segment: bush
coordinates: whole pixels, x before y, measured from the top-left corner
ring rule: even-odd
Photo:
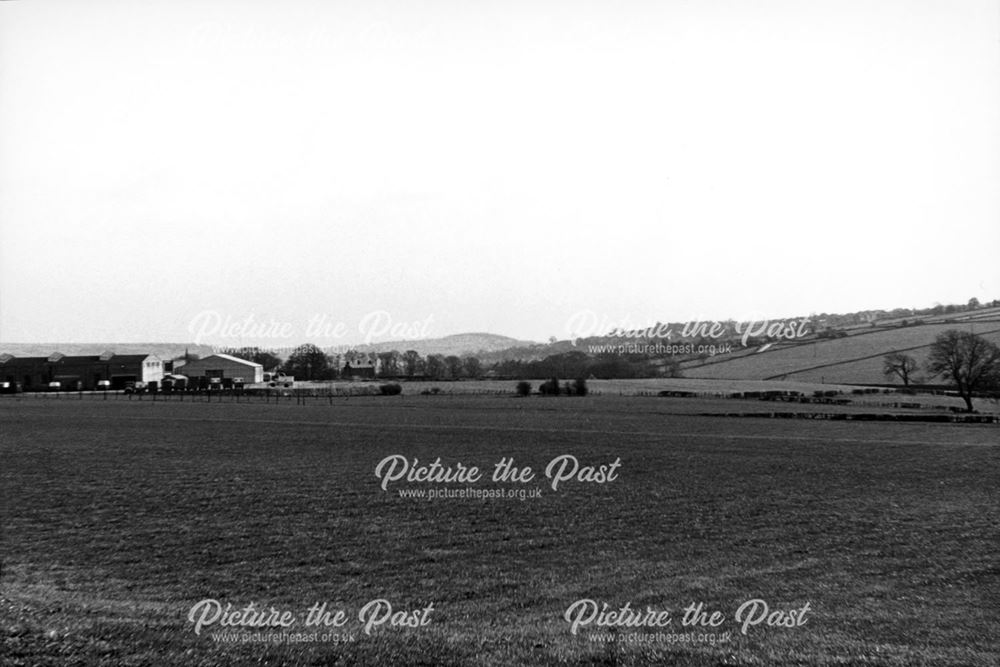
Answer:
[[[543,395],[559,395],[560,391],[559,382],[557,378],[552,378],[541,384],[538,391]]]
[[[516,392],[518,396],[529,396],[531,392],[532,388],[531,384],[526,381],[519,381],[516,386]]]
[[[585,378],[577,378],[574,382],[574,394],[578,396],[586,396],[588,393],[588,389]]]
[[[394,383],[387,383],[379,386],[379,390],[382,395],[398,395],[402,393],[402,388],[400,384]]]

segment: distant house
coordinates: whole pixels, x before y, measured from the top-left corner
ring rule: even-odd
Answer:
[[[341,376],[345,378],[374,378],[378,373],[378,360],[377,356],[364,353],[348,353],[344,355],[345,363],[341,370]]]
[[[113,389],[123,389],[128,383],[160,381],[163,375],[163,362],[154,354],[116,354],[112,351],[107,351],[100,355],[68,356],[56,351],[46,357],[18,357],[6,354],[0,356],[0,378],[7,382],[20,383],[24,390],[29,391],[47,388],[52,382],[59,382],[62,389],[83,390],[96,389],[100,381],[109,380]]]
[[[229,355],[220,353],[210,355],[196,360],[192,360],[182,365],[175,364],[174,371],[184,375],[194,381],[198,378],[218,378],[222,380],[232,380],[241,379],[245,384],[262,383],[264,373],[262,364],[253,362]]]

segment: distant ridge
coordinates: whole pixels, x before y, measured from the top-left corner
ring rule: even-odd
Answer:
[[[401,352],[413,349],[424,356],[432,354],[463,356],[479,353],[492,353],[512,348],[537,345],[537,343],[500,335],[481,332],[472,332],[445,336],[440,338],[392,341],[355,346],[351,348],[361,352],[385,352],[395,350]]]
[[[74,343],[55,342],[51,343],[0,343],[0,354],[7,353],[16,357],[45,356],[57,351],[69,356],[99,355],[108,349],[120,354],[152,353],[163,359],[171,359],[184,355],[185,351],[203,358],[218,351],[220,346],[189,343]],[[534,342],[520,340],[510,337],[482,332],[473,332],[426,339],[390,341],[349,347],[359,352],[378,352],[415,350],[423,356],[432,354],[464,356],[479,353],[494,353],[513,348],[539,345]],[[269,346],[263,345],[259,348],[266,351]],[[287,358],[287,351],[278,355]]]

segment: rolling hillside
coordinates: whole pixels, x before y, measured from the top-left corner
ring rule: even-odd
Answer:
[[[1000,345],[1000,319],[928,324],[894,328],[870,328],[858,330],[845,338],[823,339],[782,346],[774,346],[762,352],[749,351],[726,358],[717,358],[708,364],[684,366],[684,376],[692,378],[764,380],[784,379],[808,382],[863,384],[883,384],[887,382],[882,372],[884,355],[896,351],[907,352],[922,364],[936,336],[950,328],[977,333]]]

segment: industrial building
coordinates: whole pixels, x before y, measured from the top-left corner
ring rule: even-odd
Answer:
[[[47,389],[57,381],[60,389],[81,390],[97,389],[101,381],[110,381],[111,389],[122,389],[130,383],[160,381],[164,372],[162,360],[152,354],[116,354],[112,351],[107,351],[100,355],[70,356],[55,352],[46,357],[18,357],[8,354],[0,354],[0,381],[19,384],[24,391],[34,391]]]
[[[173,372],[186,376],[193,381],[199,378],[217,378],[221,381],[225,380],[240,381],[245,384],[263,383],[263,365],[229,355],[220,353],[210,355],[200,359],[188,361],[181,366],[178,361],[174,361]]]

